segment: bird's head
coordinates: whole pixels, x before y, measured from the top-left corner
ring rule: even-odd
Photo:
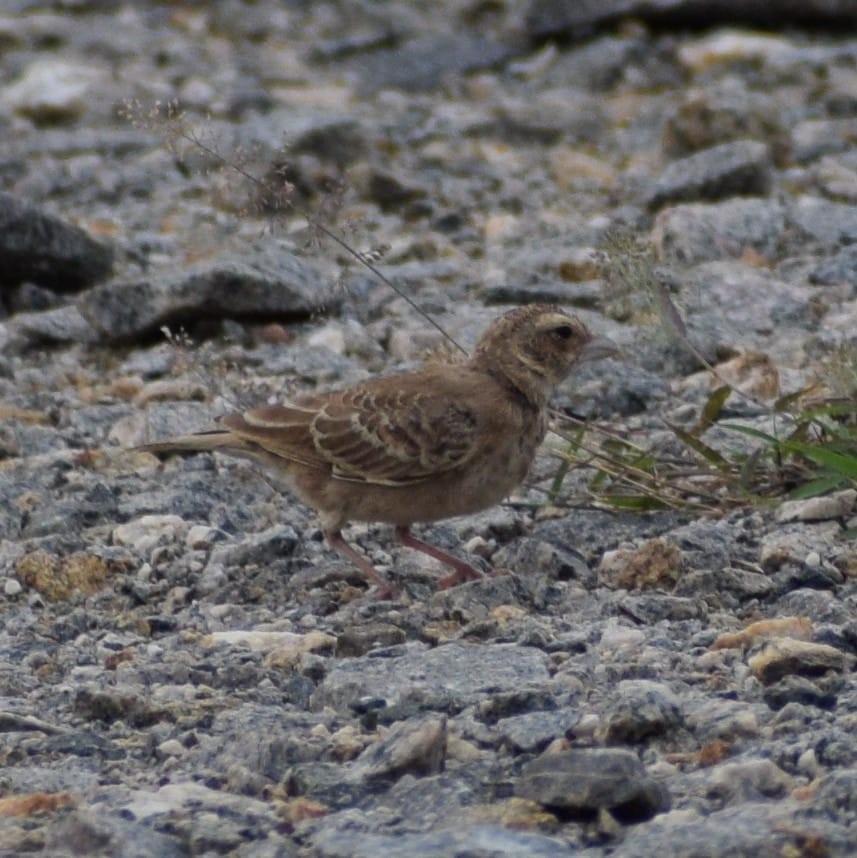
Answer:
[[[501,374],[532,402],[540,407],[545,405],[558,384],[565,379],[574,366],[585,361],[603,358],[619,352],[614,343],[605,337],[595,337],[579,319],[554,305],[532,304],[510,310],[494,321],[483,334],[477,345],[471,362],[474,366],[494,374]]]

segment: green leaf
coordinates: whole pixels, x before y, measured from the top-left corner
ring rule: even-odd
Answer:
[[[548,499],[550,503],[554,503],[560,492],[564,480],[570,468],[570,459],[562,459],[557,469],[548,492]]]
[[[795,500],[824,494],[837,489],[841,487],[845,481],[841,474],[827,474],[810,481],[796,488],[789,493],[789,498]]]
[[[667,422],[667,425],[682,442],[705,458],[706,460],[715,465],[718,469],[730,472],[733,470],[730,462],[718,452],[708,445],[692,434],[682,429]]]
[[[736,424],[722,424],[718,424],[723,428],[732,430],[746,435],[764,440],[770,444],[775,445],[780,445],[780,440],[774,436],[752,427]]]
[[[817,445],[797,442],[784,442],[783,447],[789,451],[798,452],[807,458],[823,465],[839,475],[852,480],[857,480],[857,456],[853,455],[840,453]]]
[[[785,411],[796,401],[802,397],[810,393],[818,386],[816,382],[795,391],[782,395],[776,399],[773,405],[773,410],[779,413]]]
[[[699,419],[695,428],[695,433],[698,434],[702,432],[706,429],[715,421],[732,392],[732,388],[727,385],[722,385],[714,390],[706,402],[701,412]]]
[[[746,459],[741,468],[739,476],[739,485],[746,491],[751,491],[758,471],[763,453],[762,448],[756,448]]]

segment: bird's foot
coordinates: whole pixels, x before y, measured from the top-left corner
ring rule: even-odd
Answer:
[[[403,545],[426,554],[452,568],[454,572],[439,579],[436,586],[440,589],[446,589],[464,581],[477,580],[483,577],[483,573],[470,564],[428,543],[413,536],[407,527],[400,526],[396,528],[396,536]]]
[[[400,594],[399,590],[396,585],[384,578],[365,557],[344,539],[340,531],[326,531],[325,536],[328,544],[335,550],[350,560],[361,571],[368,582],[376,585],[376,589],[372,594],[373,599],[386,600],[397,598]]]
[[[438,589],[446,589],[466,581],[480,580],[486,576],[483,573],[469,564],[459,561],[460,565],[457,564],[454,572],[438,579],[437,584]]]

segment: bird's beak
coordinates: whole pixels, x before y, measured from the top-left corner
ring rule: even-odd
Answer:
[[[611,339],[605,336],[596,336],[587,343],[582,350],[579,357],[580,361],[590,361],[599,360],[610,357],[617,357],[621,356],[621,350],[617,344]]]

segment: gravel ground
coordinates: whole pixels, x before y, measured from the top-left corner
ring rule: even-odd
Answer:
[[[768,2],[436,3],[116,3],[11,0],[0,15],[0,856],[178,856],[665,856],[778,858],[857,855],[857,552],[844,531],[857,525],[856,491],[703,515],[692,509],[624,513],[593,504],[586,470],[571,471],[555,504],[545,502],[558,462],[545,452],[528,483],[503,507],[423,529],[438,544],[509,573],[436,592],[437,565],[395,545],[385,527],[353,526],[347,533],[403,591],[394,602],[372,600],[357,573],[326,548],[312,515],[251,464],[208,454],[158,463],[134,444],[206,425],[225,409],[414,365],[444,339],[408,302],[414,301],[465,347],[508,305],[555,300],[622,345],[623,356],[582,370],[563,386],[555,405],[666,456],[677,450],[665,423],[691,428],[717,382],[654,322],[646,278],[667,283],[698,352],[758,400],[769,402],[818,378],[853,395],[853,365],[830,362],[857,346],[857,13],[853,2]],[[355,262],[318,224],[377,260],[398,293]],[[765,411],[733,397],[722,417],[767,430]],[[704,436],[712,445],[750,443],[715,423]],[[619,252],[634,235],[660,265],[641,252]]]

